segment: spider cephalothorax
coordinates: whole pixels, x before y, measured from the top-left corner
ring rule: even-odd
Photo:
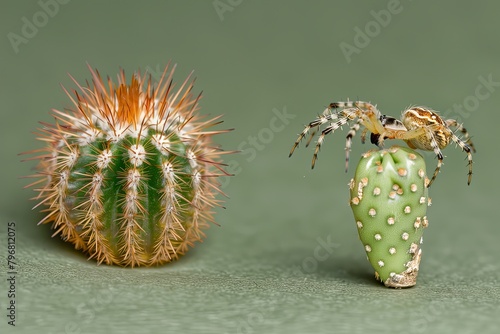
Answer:
[[[442,165],[443,157],[441,150],[445,148],[453,140],[468,156],[468,184],[470,184],[472,175],[472,152],[476,151],[465,128],[455,120],[451,119],[443,120],[437,112],[425,107],[410,107],[402,113],[401,120],[381,114],[376,107],[370,103],[361,101],[333,102],[317,118],[308,124],[300,134],[293,146],[290,153],[290,157],[300,142],[313,127],[314,129],[306,145],[308,145],[321,125],[328,123],[330,124],[322,130],[317,142],[312,161],[312,168],[314,168],[318,153],[326,135],[333,132],[344,125],[349,124],[351,128],[346,137],[346,170],[347,172],[352,139],[362,126],[361,140],[364,144],[367,132],[371,132],[370,141],[378,146],[382,147],[385,139],[400,139],[406,142],[410,148],[434,151],[438,159],[438,164],[428,185],[429,187],[436,177]],[[452,128],[464,134],[464,141],[456,136]]]

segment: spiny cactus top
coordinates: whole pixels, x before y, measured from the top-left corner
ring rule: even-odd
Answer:
[[[219,117],[204,119],[197,114],[199,95],[193,98],[192,91],[193,83],[189,77],[175,90],[172,80],[174,70],[167,66],[159,82],[155,86],[150,77],[134,74],[128,84],[123,70],[119,73],[117,85],[110,78],[105,82],[97,71],[90,69],[93,81],[85,86],[77,85],[74,95],[66,91],[75,107],[68,111],[53,110],[54,124],[42,123],[38,139],[46,143],[39,156],[39,172],[35,175],[39,180],[31,184],[38,193],[37,198],[47,216],[40,223],[51,223],[57,234],[94,258],[100,263],[134,266],[161,264],[175,259],[203,237],[202,231],[213,218],[213,208],[221,205],[215,194],[220,193],[216,176],[226,175],[219,158],[225,152],[212,144],[212,136],[225,131],[211,131],[207,129],[219,123]]]

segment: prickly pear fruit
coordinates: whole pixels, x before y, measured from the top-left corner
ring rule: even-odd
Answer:
[[[40,179],[32,184],[38,193],[36,197],[46,216],[40,223],[51,223],[55,233],[96,259],[98,263],[115,264],[123,266],[147,266],[165,263],[176,259],[204,235],[202,231],[212,220],[213,208],[220,205],[217,176],[225,175],[219,156],[225,153],[213,145],[212,136],[225,131],[206,130],[220,122],[218,117],[207,119],[197,113],[199,96],[192,96],[192,82],[189,78],[176,90],[172,82],[173,71],[167,66],[159,82],[154,84],[149,76],[134,74],[128,85],[123,71],[118,75],[118,85],[110,79],[104,82],[98,72],[91,69],[92,82],[83,87],[78,84],[74,94],[67,93],[75,106],[68,111],[53,110],[54,124],[42,123],[38,139],[45,143],[45,148],[35,151],[43,153],[33,159],[39,160],[39,170],[35,177]]]
[[[428,194],[425,161],[421,155],[411,149],[394,146],[393,148],[376,151],[369,151],[362,156],[350,185],[350,205],[354,214],[359,236],[364,246],[369,261],[375,270],[375,276],[388,287],[401,288],[415,286],[421,257],[422,232],[428,224],[426,213],[427,207],[431,203]]]

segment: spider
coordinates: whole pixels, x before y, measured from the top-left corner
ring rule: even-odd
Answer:
[[[309,123],[299,135],[290,152],[289,158],[303,138],[313,129],[306,146],[308,146],[322,124],[329,123],[327,127],[322,130],[317,141],[312,161],[312,168],[314,168],[319,151],[326,135],[332,133],[339,128],[347,124],[351,126],[346,138],[346,144],[345,149],[346,153],[345,168],[347,173],[352,140],[362,126],[361,140],[364,144],[368,130],[371,142],[381,148],[385,139],[401,139],[411,148],[432,151],[436,154],[438,161],[437,166],[431,179],[428,184],[429,188],[437,176],[443,163],[443,155],[441,151],[453,140],[467,155],[468,161],[468,184],[470,184],[472,176],[472,153],[476,151],[474,146],[466,129],[455,120],[451,119],[443,120],[436,111],[423,107],[410,107],[402,113],[401,120],[381,114],[377,107],[368,102],[360,101],[333,102],[315,120]],[[455,131],[460,131],[464,137],[464,141],[455,135]]]

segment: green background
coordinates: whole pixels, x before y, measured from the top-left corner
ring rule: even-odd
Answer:
[[[1,268],[3,274],[0,285],[1,332],[15,332],[7,323],[6,238],[8,221],[15,221],[18,270],[16,285],[17,320],[16,333],[357,333],[365,332],[450,333],[493,333],[500,325],[500,280],[498,200],[498,138],[500,83],[499,3],[494,1],[362,1],[257,1],[241,0],[199,1],[67,1],[43,21],[42,6],[37,1],[2,1],[0,13],[1,175],[2,193],[0,212]],[[85,63],[114,78],[120,67],[130,74],[137,69],[150,70],[154,78],[169,60],[178,64],[176,80],[181,82],[190,71],[195,70],[197,92],[202,91],[201,112],[214,115],[225,114],[223,127],[237,129],[216,139],[226,149],[243,151],[226,159],[236,176],[223,182],[229,198],[215,216],[221,227],[211,226],[207,238],[178,262],[155,268],[128,269],[97,265],[58,238],[51,238],[50,226],[36,226],[42,215],[31,210],[33,191],[22,187],[30,182],[19,177],[32,173],[33,162],[23,163],[17,153],[41,147],[32,133],[41,121],[51,122],[50,108],[63,109],[71,104],[59,85],[73,88],[68,72],[80,83],[91,77]],[[344,174],[344,151],[346,128],[327,138],[315,169],[311,172],[312,149],[301,146],[290,160],[287,155],[297,135],[328,103],[349,98],[375,102],[382,112],[396,117],[409,105],[426,105],[465,123],[477,147],[472,185],[466,186],[466,155],[452,145],[445,150],[445,165],[430,191],[433,203],[428,212],[430,223],[424,234],[423,260],[417,286],[407,290],[390,290],[377,283],[360,242],[348,203],[348,183],[359,155],[372,146],[354,140],[351,170]],[[8,36],[22,35],[23,17],[41,26],[23,43],[14,48]],[[431,173],[437,163],[432,153],[424,153]],[[340,45],[359,48],[347,58]],[[487,88],[481,81],[489,77],[495,83]],[[396,11],[389,16],[376,14],[389,9]],[[368,29],[368,39],[356,36]],[[275,118],[286,112],[289,118]]]

